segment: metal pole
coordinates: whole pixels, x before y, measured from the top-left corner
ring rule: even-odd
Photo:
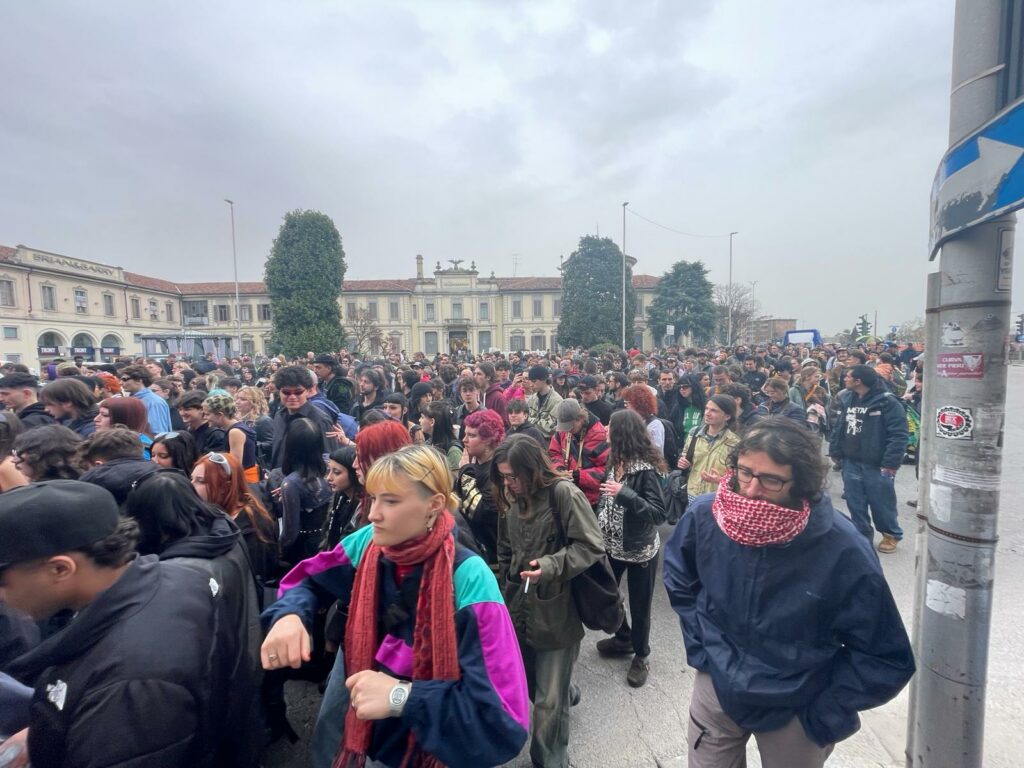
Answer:
[[[729,259],[728,298],[728,334],[726,342],[726,346],[732,346],[733,310],[734,298],[732,294],[732,278],[733,256],[733,236],[739,232],[729,232]]]
[[[752,281],[751,304],[751,318],[749,324],[749,335],[748,344],[755,344],[754,334],[755,322],[757,312],[756,293],[756,286],[759,281]]]
[[[626,352],[626,269],[627,265],[626,260],[626,208],[630,202],[622,202],[623,215],[622,234],[622,351]]]
[[[925,385],[933,411],[922,413],[922,422],[936,438],[926,441],[921,485],[928,530],[918,649],[918,668],[912,719],[911,765],[920,768],[942,762],[968,768],[982,767],[986,681],[1001,475],[1003,426],[1007,373],[1005,346],[1009,326],[1010,294],[999,291],[999,254],[1012,245],[1016,219],[1013,215],[968,229],[942,246],[939,268],[941,287],[936,310],[940,339],[926,349]],[[950,122],[950,144],[962,139],[993,116],[1003,105],[1001,74],[1004,16],[1015,4],[1001,0],[957,0],[955,15]],[[982,356],[982,378],[936,376],[939,354]],[[943,334],[942,329],[961,328],[962,334]]]
[[[235,228],[234,213],[234,205],[233,201],[225,198],[225,202],[229,204],[230,211],[232,242],[232,246],[234,273],[235,295],[236,300],[235,309],[237,338],[236,339],[236,354],[241,355],[242,351],[241,338],[240,309],[240,296],[237,265],[237,258]]]

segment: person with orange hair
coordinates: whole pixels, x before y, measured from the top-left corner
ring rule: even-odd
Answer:
[[[276,522],[260,501],[252,494],[241,465],[236,457],[229,453],[209,453],[199,458],[191,473],[192,484],[200,498],[219,507],[235,522],[246,545],[257,581],[262,585],[276,578],[278,569],[278,532]]]
[[[498,511],[493,495],[491,481],[491,464],[495,451],[506,435],[502,416],[494,410],[486,409],[469,414],[465,420],[464,450],[453,489],[461,501],[460,514],[466,521],[481,554],[492,568],[497,568]]]

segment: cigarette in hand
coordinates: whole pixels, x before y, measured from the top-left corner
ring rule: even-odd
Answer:
[[[525,582],[524,591],[524,595],[528,594],[529,587],[530,583],[530,579],[528,577]]]

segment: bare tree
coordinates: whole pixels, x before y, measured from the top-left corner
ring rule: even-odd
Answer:
[[[759,306],[754,298],[750,286],[738,283],[734,283],[731,288],[727,285],[715,285],[714,290],[714,300],[717,316],[717,338],[728,346],[734,345],[738,339],[749,336],[752,323],[759,314]],[[732,310],[732,337],[728,339],[729,319],[729,308],[731,304]]]
[[[901,343],[924,342],[924,320],[921,316],[910,320],[905,321],[898,326],[894,336],[894,340]]]
[[[382,331],[366,308],[358,308],[354,317],[348,319],[348,325],[346,329],[346,333],[351,350],[361,356],[386,353],[387,345],[384,341]]]

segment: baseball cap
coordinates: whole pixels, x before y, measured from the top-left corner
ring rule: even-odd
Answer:
[[[529,369],[528,375],[528,379],[532,381],[546,381],[549,377],[549,371],[547,367],[542,365],[535,365]]]
[[[585,375],[580,379],[579,384],[580,388],[585,390],[588,389],[593,389],[597,386],[598,382],[595,376],[589,375]]]
[[[571,398],[562,401],[558,406],[556,413],[557,422],[556,429],[560,432],[567,432],[574,428],[576,420],[582,415],[583,411],[582,407],[577,400]]]
[[[50,480],[15,488],[0,495],[0,569],[16,564],[81,549],[110,535],[117,529],[119,521],[118,505],[110,492],[100,486],[75,480]]]

